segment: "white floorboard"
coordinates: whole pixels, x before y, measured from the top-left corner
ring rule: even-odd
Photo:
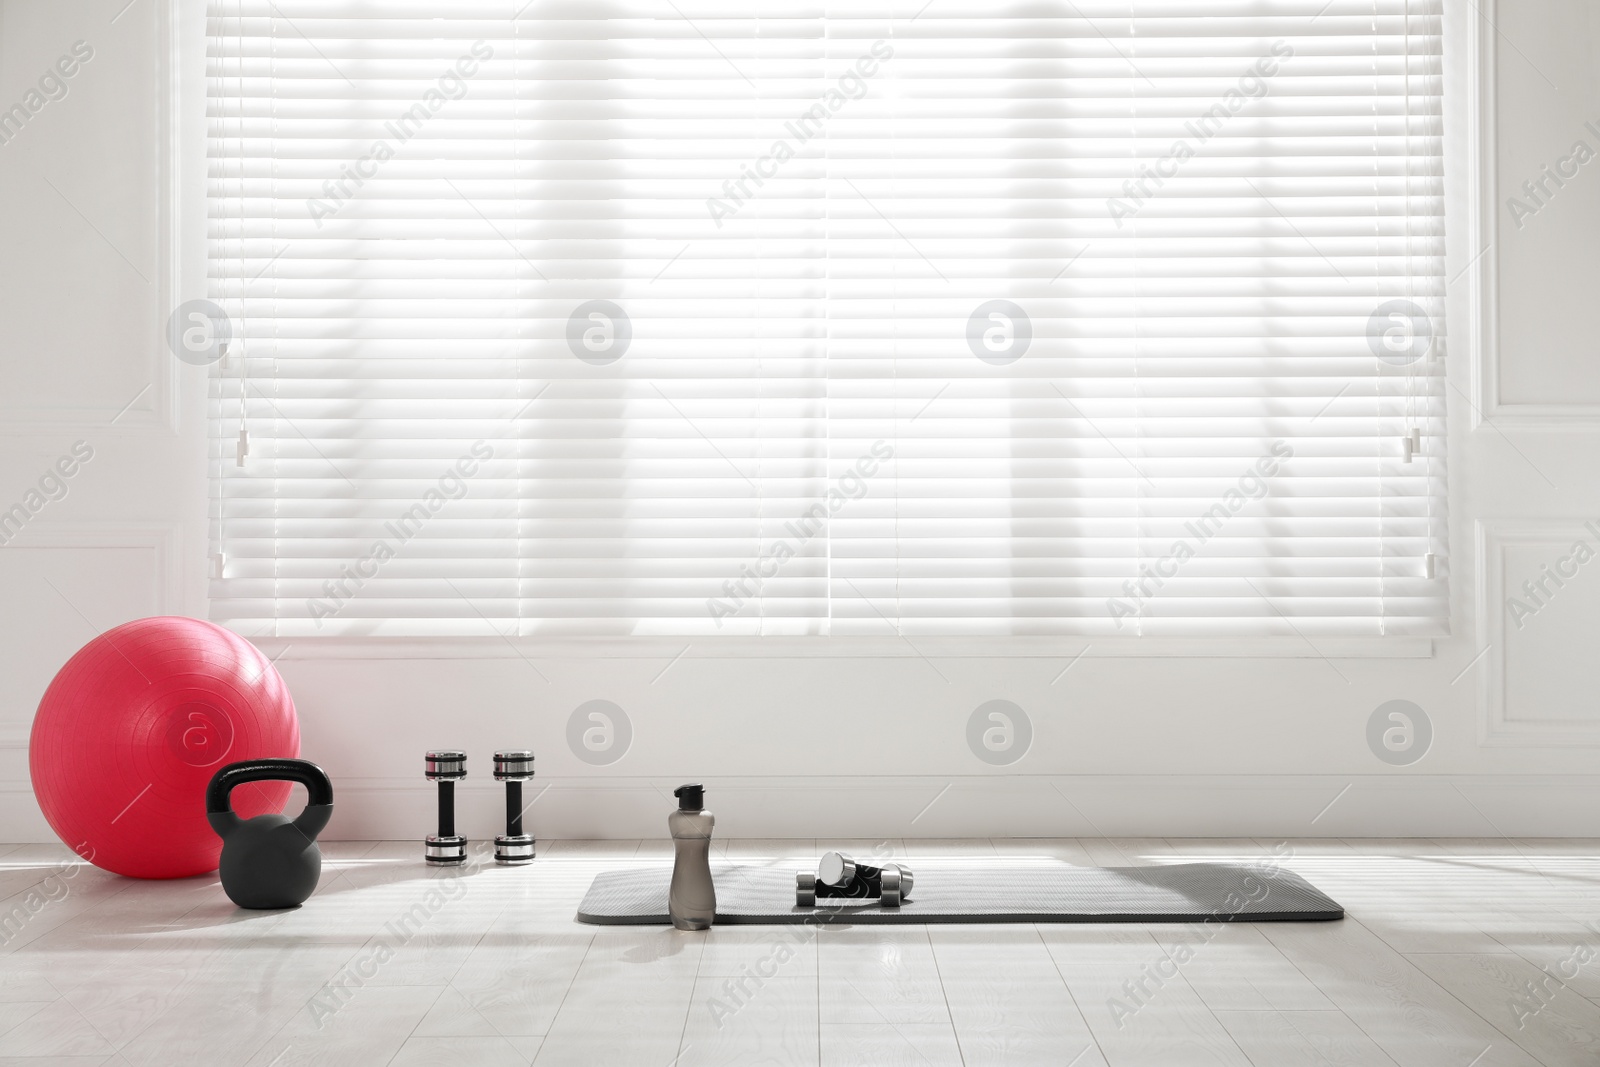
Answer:
[[[308,905],[285,913],[245,913],[230,906],[213,877],[138,883],[81,865],[61,846],[0,844],[0,1064],[287,1066],[315,1064],[408,1065],[705,1064],[1152,1067],[1548,1067],[1600,1063],[1600,841],[1159,839],[1071,840],[718,840],[718,859],[795,868],[832,846],[876,857],[1150,865],[1198,860],[1280,861],[1346,905],[1343,923],[1228,925],[1203,941],[1187,926],[719,927],[703,934],[647,927],[583,927],[572,915],[598,871],[671,861],[664,841],[549,842],[527,868],[427,869],[416,842],[327,843],[323,881]]]

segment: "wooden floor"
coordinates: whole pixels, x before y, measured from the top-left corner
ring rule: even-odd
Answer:
[[[530,867],[433,870],[420,863],[420,843],[329,843],[319,893],[295,912],[249,913],[232,908],[212,878],[140,883],[71,864],[59,846],[0,846],[0,1064],[513,1065],[855,1064],[1182,1067],[1189,1065],[1471,1067],[1600,1064],[1600,841],[999,840],[960,841],[722,841],[722,858],[797,868],[831,846],[909,859],[959,857],[1112,865],[1159,864],[1202,858],[1261,862],[1274,856],[1346,905],[1342,923],[1228,925],[1210,939],[1188,926],[722,927],[703,933],[576,924],[573,912],[595,872],[670,861],[667,842],[551,842]]]

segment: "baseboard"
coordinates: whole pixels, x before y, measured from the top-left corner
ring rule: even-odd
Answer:
[[[712,778],[705,780],[719,836],[748,838],[1157,837],[1547,837],[1600,838],[1600,775],[1383,775],[1210,776],[1188,775]],[[528,791],[527,825],[541,840],[662,837],[675,779],[548,777],[535,779]],[[433,828],[435,796],[426,782],[411,778],[336,779],[335,812],[328,839],[364,840],[421,838]],[[53,839],[24,779],[0,780],[0,841],[45,841]],[[492,780],[469,781],[458,787],[458,827],[472,839],[486,839],[503,830],[504,794]]]

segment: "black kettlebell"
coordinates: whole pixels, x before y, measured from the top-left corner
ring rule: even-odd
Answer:
[[[206,790],[207,819],[223,842],[219,868],[221,884],[230,899],[241,908],[276,909],[298,906],[311,896],[320,878],[321,854],[315,840],[332,815],[332,786],[328,775],[312,762],[296,759],[277,758],[242,761],[223,766],[212,778]],[[230,792],[239,784],[265,780],[298,782],[308,790],[308,805],[294,821],[280,814],[265,814],[246,820],[231,811]]]

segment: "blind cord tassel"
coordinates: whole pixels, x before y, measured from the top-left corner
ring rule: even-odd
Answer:
[[[249,453],[249,442],[246,428],[241,426],[238,439],[236,451],[236,466],[241,467],[245,466],[245,461],[246,457]]]

